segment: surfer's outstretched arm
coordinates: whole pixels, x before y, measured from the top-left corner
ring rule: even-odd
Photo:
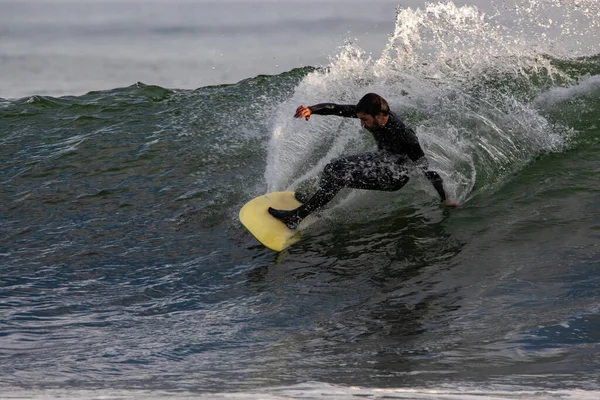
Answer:
[[[440,175],[435,171],[425,169],[424,173],[427,178],[432,184],[433,186],[436,190],[439,195],[442,202],[446,201],[447,199],[443,184],[443,181]]]
[[[312,114],[321,115],[335,115],[345,117],[357,118],[356,111],[356,105],[342,105],[331,103],[322,103],[307,107],[302,105],[298,107],[294,116],[296,118],[304,118],[308,121]]]

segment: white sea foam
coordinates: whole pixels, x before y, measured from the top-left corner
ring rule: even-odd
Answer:
[[[362,387],[334,385],[317,382],[311,382],[303,384],[255,391],[229,392],[203,394],[181,391],[172,392],[166,391],[136,390],[50,390],[37,393],[33,391],[23,392],[17,390],[3,392],[3,398],[15,400],[118,400],[142,399],[146,400],[163,399],[177,400],[200,399],[251,399],[274,400],[311,399],[346,400],[350,398],[419,400],[420,399],[451,400],[543,400],[547,399],[558,400],[562,399],[595,400],[600,396],[600,392],[592,390],[548,390],[533,388],[521,389],[507,385],[497,388],[492,388],[475,385],[454,385],[449,384],[438,388],[366,388]]]
[[[305,180],[315,178],[326,163],[339,156],[372,147],[369,137],[356,122],[333,117],[312,117],[310,122],[291,120],[295,107],[323,102],[354,103],[367,92],[376,92],[386,98],[393,109],[416,130],[432,166],[440,172],[452,197],[464,202],[481,190],[491,190],[542,152],[561,151],[571,130],[549,122],[530,99],[541,92],[571,84],[572,79],[555,67],[553,60],[565,54],[578,54],[599,47],[597,43],[560,40],[550,35],[554,33],[573,39],[582,36],[575,28],[578,18],[585,17],[591,27],[598,26],[597,4],[593,1],[564,5],[560,2],[531,0],[496,9],[497,13],[489,16],[473,5],[458,6],[452,2],[428,3],[422,8],[398,8],[394,29],[381,56],[375,59],[350,42],[332,59],[328,68],[311,73],[301,82],[292,98],[282,105],[274,124],[265,177],[269,190],[294,189]],[[550,13],[561,15],[543,25],[540,19],[545,5],[551,4]],[[509,28],[501,22],[509,18],[513,21]],[[422,189],[433,191],[427,184],[418,184]],[[537,16],[530,21],[526,16]]]
[[[574,98],[578,98],[592,95],[600,91],[600,75],[590,76],[591,75],[586,75],[576,82],[564,87],[555,87],[539,95],[534,102],[538,107],[549,107],[555,104],[563,102]]]

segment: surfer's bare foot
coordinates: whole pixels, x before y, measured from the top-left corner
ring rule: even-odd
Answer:
[[[297,214],[297,213],[292,210],[279,210],[268,207],[268,211],[270,215],[284,223],[287,227],[293,230],[297,229],[299,222],[300,224],[301,218]]]

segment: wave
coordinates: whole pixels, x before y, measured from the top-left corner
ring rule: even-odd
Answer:
[[[390,36],[381,57],[373,59],[352,42],[344,45],[326,68],[313,71],[302,80],[291,97],[280,105],[271,135],[265,177],[269,190],[293,189],[316,178],[326,163],[339,156],[373,147],[373,143],[355,122],[333,117],[314,118],[308,123],[290,118],[296,106],[323,102],[354,103],[367,92],[380,93],[417,133],[433,168],[440,172],[452,197],[464,202],[483,192],[494,191],[515,173],[543,154],[563,151],[584,126],[556,117],[555,107],[561,102],[547,100],[557,91],[567,97],[577,96],[589,89],[596,98],[595,87],[600,70],[597,56],[581,56],[587,52],[599,50],[595,32],[587,41],[581,40],[583,32],[575,29],[575,22],[586,18],[590,26],[598,26],[597,3],[589,1],[568,5],[553,1],[543,2],[515,2],[511,9],[496,8],[497,14],[488,16],[473,5],[458,6],[452,2],[427,4],[423,9],[397,8],[395,31]],[[544,26],[542,19],[548,12],[560,12],[560,17],[548,18]],[[433,192],[427,185],[419,183],[417,188]],[[512,26],[502,25],[511,15]],[[551,35],[562,35],[560,41]]]

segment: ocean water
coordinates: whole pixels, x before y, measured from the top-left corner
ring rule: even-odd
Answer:
[[[11,98],[32,95],[81,95],[93,90],[102,90],[127,86],[139,82],[174,89],[195,89],[206,86],[233,83],[262,74],[279,74],[297,67],[325,65],[338,47],[346,42],[358,42],[364,50],[379,54],[385,44],[385,38],[393,30],[396,3],[390,0],[374,0],[368,14],[361,14],[359,1],[328,0],[323,2],[305,0],[306,6],[300,10],[297,4],[287,1],[263,0],[252,1],[246,0],[149,0],[1,0],[0,5],[0,97]],[[414,0],[410,0],[408,4],[419,4]]]
[[[394,3],[374,1],[372,8],[342,1],[295,3],[282,2],[0,1],[0,399],[351,399],[597,399],[600,395],[600,111],[600,4],[596,1],[406,2],[396,10]],[[354,120],[314,116],[309,122],[292,119],[296,106],[328,101],[351,104],[367,92],[379,92],[417,133],[432,166],[442,175],[450,196],[463,204],[460,209],[443,210],[428,182],[415,173],[404,190],[388,193],[346,190],[302,226],[302,240],[280,254],[265,249],[238,223],[237,212],[249,199],[269,191],[313,188],[325,163],[337,157],[371,149],[374,141]]]

